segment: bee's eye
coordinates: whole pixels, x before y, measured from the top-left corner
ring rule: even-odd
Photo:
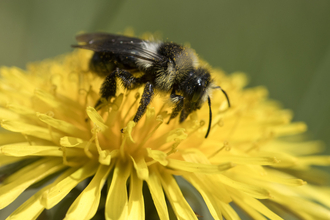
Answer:
[[[201,84],[196,84],[198,85],[194,88],[193,97],[192,95],[192,100],[193,102],[197,102],[200,98],[201,97],[203,92],[203,88]]]
[[[194,93],[192,98],[192,102],[197,102],[199,98],[199,94],[195,92]]]

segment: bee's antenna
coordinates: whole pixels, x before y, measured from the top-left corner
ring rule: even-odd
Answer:
[[[220,89],[222,91],[226,98],[227,99],[228,107],[229,109],[231,107],[229,98],[226,92],[225,93],[225,89],[224,91],[220,86],[215,86],[217,87],[211,87],[214,89]]]
[[[209,134],[211,127],[212,121],[212,117],[211,102],[210,98],[208,95],[208,99],[209,111],[209,123],[207,132],[205,136],[205,138],[207,138]]]

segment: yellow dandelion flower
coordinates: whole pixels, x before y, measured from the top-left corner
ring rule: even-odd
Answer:
[[[99,96],[98,91],[103,80],[88,71],[88,62],[91,56],[90,52],[81,50],[58,58],[29,65],[26,71],[16,68],[1,67],[0,88],[0,109],[1,127],[13,133],[0,133],[0,166],[4,168],[11,164],[28,161],[25,165],[2,177],[0,188],[0,210],[9,205],[29,187],[51,176],[56,176],[54,181],[41,189],[11,214],[7,219],[36,219],[44,209],[50,209],[60,202],[80,183],[87,179],[87,184],[68,209],[65,219],[91,219],[100,208],[101,198],[105,197],[104,214],[106,219],[146,219],[143,183],[147,186],[160,219],[169,219],[169,205],[178,219],[197,219],[198,215],[187,202],[174,176],[180,176],[193,185],[201,195],[214,219],[240,219],[239,215],[233,207],[233,203],[254,219],[283,219],[290,214],[303,219],[330,219],[329,188],[320,186],[325,178],[322,172],[316,170],[313,165],[330,165],[330,156],[314,156],[323,149],[319,142],[296,140],[292,137],[305,131],[307,127],[302,123],[290,123],[291,112],[280,108],[278,104],[267,99],[267,91],[263,87],[244,89],[246,81],[244,74],[234,74],[227,76],[219,70],[212,71],[216,83],[224,88],[230,97],[232,106],[228,111],[226,99],[220,91],[214,91],[212,99],[213,119],[211,131],[208,138],[204,138],[207,129],[208,111],[207,105],[192,114],[184,123],[179,124],[177,119],[172,121],[169,125],[163,122],[169,117],[170,109],[164,103],[163,97],[154,98],[146,113],[138,124],[132,121],[138,105],[141,89],[130,91],[118,89],[117,96],[100,111],[96,111],[93,107]]]

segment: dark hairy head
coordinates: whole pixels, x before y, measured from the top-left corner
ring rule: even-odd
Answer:
[[[183,95],[187,100],[184,105],[184,109],[188,116],[192,112],[196,110],[201,108],[202,104],[207,101],[209,108],[209,123],[207,131],[205,138],[207,138],[209,134],[211,128],[212,120],[212,116],[211,101],[210,94],[213,89],[220,89],[224,94],[226,98],[229,108],[230,104],[229,98],[227,94],[221,87],[217,86],[212,86],[214,85],[209,71],[203,68],[198,68],[189,72],[187,76],[180,86],[182,91]]]
[[[183,81],[180,86],[184,97],[190,101],[186,104],[190,105],[191,110],[193,111],[201,108],[201,105],[206,101],[211,83],[212,82],[211,77],[209,71],[203,68],[196,68],[198,69],[191,70]]]

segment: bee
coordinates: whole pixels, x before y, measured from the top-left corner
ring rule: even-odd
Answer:
[[[192,49],[183,46],[172,42],[150,41],[144,40],[137,38],[106,33],[88,33],[75,36],[79,44],[71,47],[90,50],[94,52],[89,64],[90,69],[101,77],[105,77],[100,89],[100,98],[95,105],[95,109],[99,110],[102,106],[102,100],[109,100],[115,96],[117,88],[117,78],[121,81],[122,85],[128,90],[132,90],[144,86],[144,90],[136,113],[132,121],[137,123],[145,113],[148,106],[154,96],[155,92],[158,92],[170,94],[170,102],[174,104],[168,123],[180,114],[179,119],[180,123],[184,122],[191,113],[201,108],[204,102],[208,101],[209,109],[209,123],[207,132],[204,138],[207,138],[210,131],[212,120],[211,100],[210,95],[213,89],[220,89],[225,96],[229,107],[230,103],[227,93],[218,86],[213,83],[210,72],[206,69],[198,66],[198,58]],[[142,76],[136,76],[136,72],[141,72]]]

